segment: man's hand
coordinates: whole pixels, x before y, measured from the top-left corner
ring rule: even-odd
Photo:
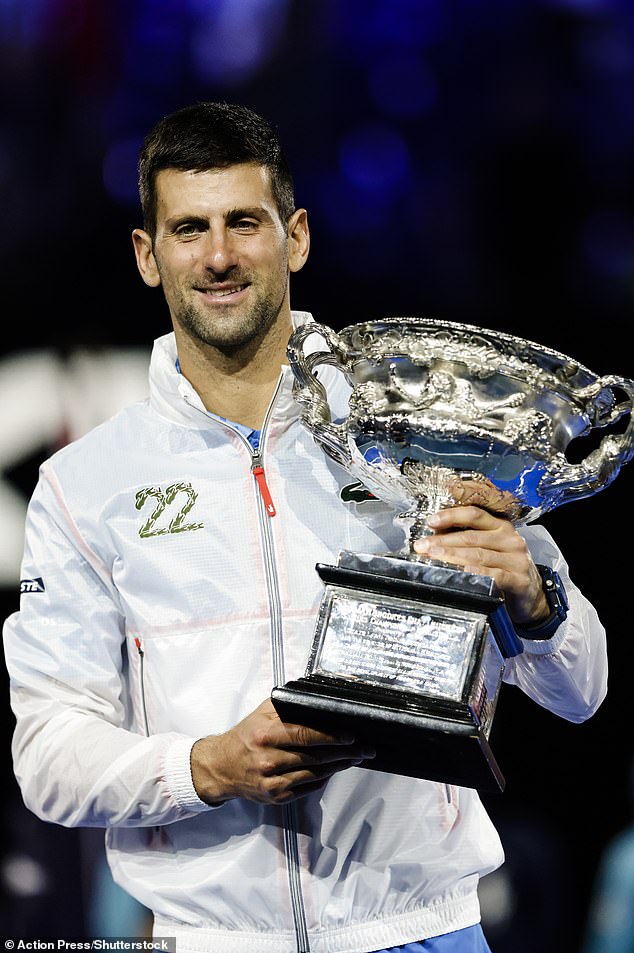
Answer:
[[[267,699],[233,728],[218,736],[208,736],[194,743],[191,754],[192,779],[199,798],[212,805],[239,796],[260,803],[281,804],[294,800],[322,787],[330,776],[373,756],[374,752],[355,744],[352,736],[343,734],[336,736],[303,726],[281,722],[271,700]]]
[[[509,615],[513,621],[523,625],[536,624],[546,619],[550,613],[540,577],[524,540],[509,521],[474,505],[460,505],[444,509],[429,518],[428,524],[435,534],[416,541],[413,548],[421,555],[457,565],[467,571],[493,577],[504,594]]]

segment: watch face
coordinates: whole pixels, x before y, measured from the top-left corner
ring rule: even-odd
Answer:
[[[545,595],[551,610],[562,621],[566,618],[569,605],[563,584],[557,571],[543,566],[537,566],[538,570],[542,578]]]

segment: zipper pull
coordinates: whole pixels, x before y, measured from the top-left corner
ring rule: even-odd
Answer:
[[[259,453],[253,455],[252,472],[257,482],[261,496],[265,506],[268,515],[272,517],[276,515],[276,511],[266,480],[264,469],[261,463],[261,457]]]
[[[139,656],[143,659],[144,653],[142,647],[141,640],[137,637],[135,637],[134,640],[135,645],[138,651]]]

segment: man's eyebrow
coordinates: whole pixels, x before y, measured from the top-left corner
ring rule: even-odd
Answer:
[[[273,222],[274,219],[270,212],[263,206],[247,206],[243,207],[236,207],[227,210],[222,214],[226,222],[230,222],[235,221],[241,218],[255,218],[267,222]],[[190,224],[205,229],[209,227],[209,220],[205,215],[183,213],[174,215],[166,220],[165,224],[168,231],[175,232],[181,225]]]
[[[254,217],[269,221],[273,220],[269,211],[264,206],[248,206],[244,207],[239,207],[228,210],[225,214],[225,218],[227,221],[245,217]]]

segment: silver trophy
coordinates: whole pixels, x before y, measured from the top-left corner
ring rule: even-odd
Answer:
[[[634,453],[634,382],[614,375],[598,376],[567,356],[524,339],[496,331],[434,319],[394,318],[351,325],[339,332],[314,322],[296,329],[288,344],[288,358],[295,376],[294,396],[305,407],[302,420],[324,451],[381,500],[393,506],[406,538],[401,552],[380,554],[341,551],[336,566],[316,565],[325,588],[305,677],[273,689],[272,699],[280,715],[287,720],[329,729],[347,728],[378,751],[366,767],[490,790],[504,789],[504,779],[489,742],[505,661],[522,649],[494,580],[415,554],[414,540],[429,533],[427,518],[442,507],[476,503],[520,526],[567,502],[587,497],[605,488]],[[351,387],[347,418],[334,421],[326,390],[315,373],[325,363],[340,369]],[[573,440],[610,427],[581,462],[571,463],[565,453]],[[305,344],[321,338],[326,348],[314,350]]]

